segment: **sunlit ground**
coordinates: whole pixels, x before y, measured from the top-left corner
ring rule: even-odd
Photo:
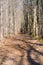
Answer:
[[[40,41],[34,40],[28,40],[30,39],[28,35],[19,35],[15,36],[15,35],[11,37],[9,37],[11,36],[7,37],[1,41],[0,42],[0,65],[43,65],[43,43],[38,42]]]

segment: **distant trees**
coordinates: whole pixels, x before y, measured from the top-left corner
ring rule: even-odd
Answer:
[[[42,7],[42,0],[39,0],[38,3],[37,8],[38,6],[37,10],[38,8],[38,14],[37,12],[38,16],[37,14],[38,19],[37,17],[38,22],[39,26],[38,24],[39,28],[38,30],[40,31],[38,31],[39,35],[43,36],[42,32],[43,34],[43,26],[42,15],[43,14],[42,9],[43,5]]]
[[[28,3],[28,9],[27,7],[28,13],[28,19],[29,23],[28,21],[29,25],[28,24],[29,29],[28,27],[29,32],[28,33],[31,33],[35,35],[33,36],[43,36],[43,26],[42,21],[43,23],[42,18],[42,6],[43,8],[42,4],[42,0],[29,0]],[[30,34],[30,35],[31,35],[32,34]]]
[[[0,37],[3,38],[5,36],[7,36],[13,34],[26,33],[28,33],[30,35],[39,36],[43,36],[43,17],[42,19],[43,15],[43,0],[2,0],[4,1],[0,1],[0,35],[1,33]]]

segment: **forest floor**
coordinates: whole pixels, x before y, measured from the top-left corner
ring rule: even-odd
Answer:
[[[10,36],[5,38],[5,39],[2,40],[4,41],[0,41],[0,65],[43,65],[43,43],[41,43],[36,40],[31,40],[28,35],[22,35],[24,34],[20,35],[15,36],[17,35],[15,35],[10,37]]]

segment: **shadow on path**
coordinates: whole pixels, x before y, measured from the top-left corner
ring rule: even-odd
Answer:
[[[28,50],[25,49],[19,46],[20,48],[26,50],[27,51],[27,55],[28,61],[30,64],[31,65],[41,65],[39,61],[39,64],[37,61],[36,63],[34,59],[32,59],[32,57],[30,55],[30,54],[33,50],[36,54],[37,52],[37,55],[39,55],[43,56],[43,52],[41,52],[37,50],[32,46],[31,45],[31,44],[41,46],[43,46],[43,44],[39,44],[35,43],[35,44],[28,42],[24,41],[26,40],[22,40],[18,39],[21,41],[25,42],[28,46],[29,47],[31,48]],[[40,60],[41,59],[37,60],[40,61]]]

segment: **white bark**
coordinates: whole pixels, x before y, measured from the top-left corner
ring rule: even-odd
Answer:
[[[8,23],[9,25],[8,16],[8,0],[6,1],[4,1],[3,7],[4,13],[3,11],[4,17],[4,36],[8,36]]]
[[[3,2],[1,0],[0,5],[2,5],[2,6],[0,6],[1,7],[0,9],[1,13],[0,11],[1,14],[0,19],[0,38],[3,39],[3,6]]]
[[[23,11],[23,4],[21,0],[18,0],[16,3],[15,14],[15,34],[19,34],[21,29],[21,22],[22,24],[24,20]]]
[[[13,2],[10,0],[9,4],[10,2],[10,34],[13,34]]]
[[[37,14],[36,16],[37,12],[37,5],[34,9],[34,22],[33,27],[34,33],[33,31],[34,35],[38,35],[38,27],[37,18]]]

